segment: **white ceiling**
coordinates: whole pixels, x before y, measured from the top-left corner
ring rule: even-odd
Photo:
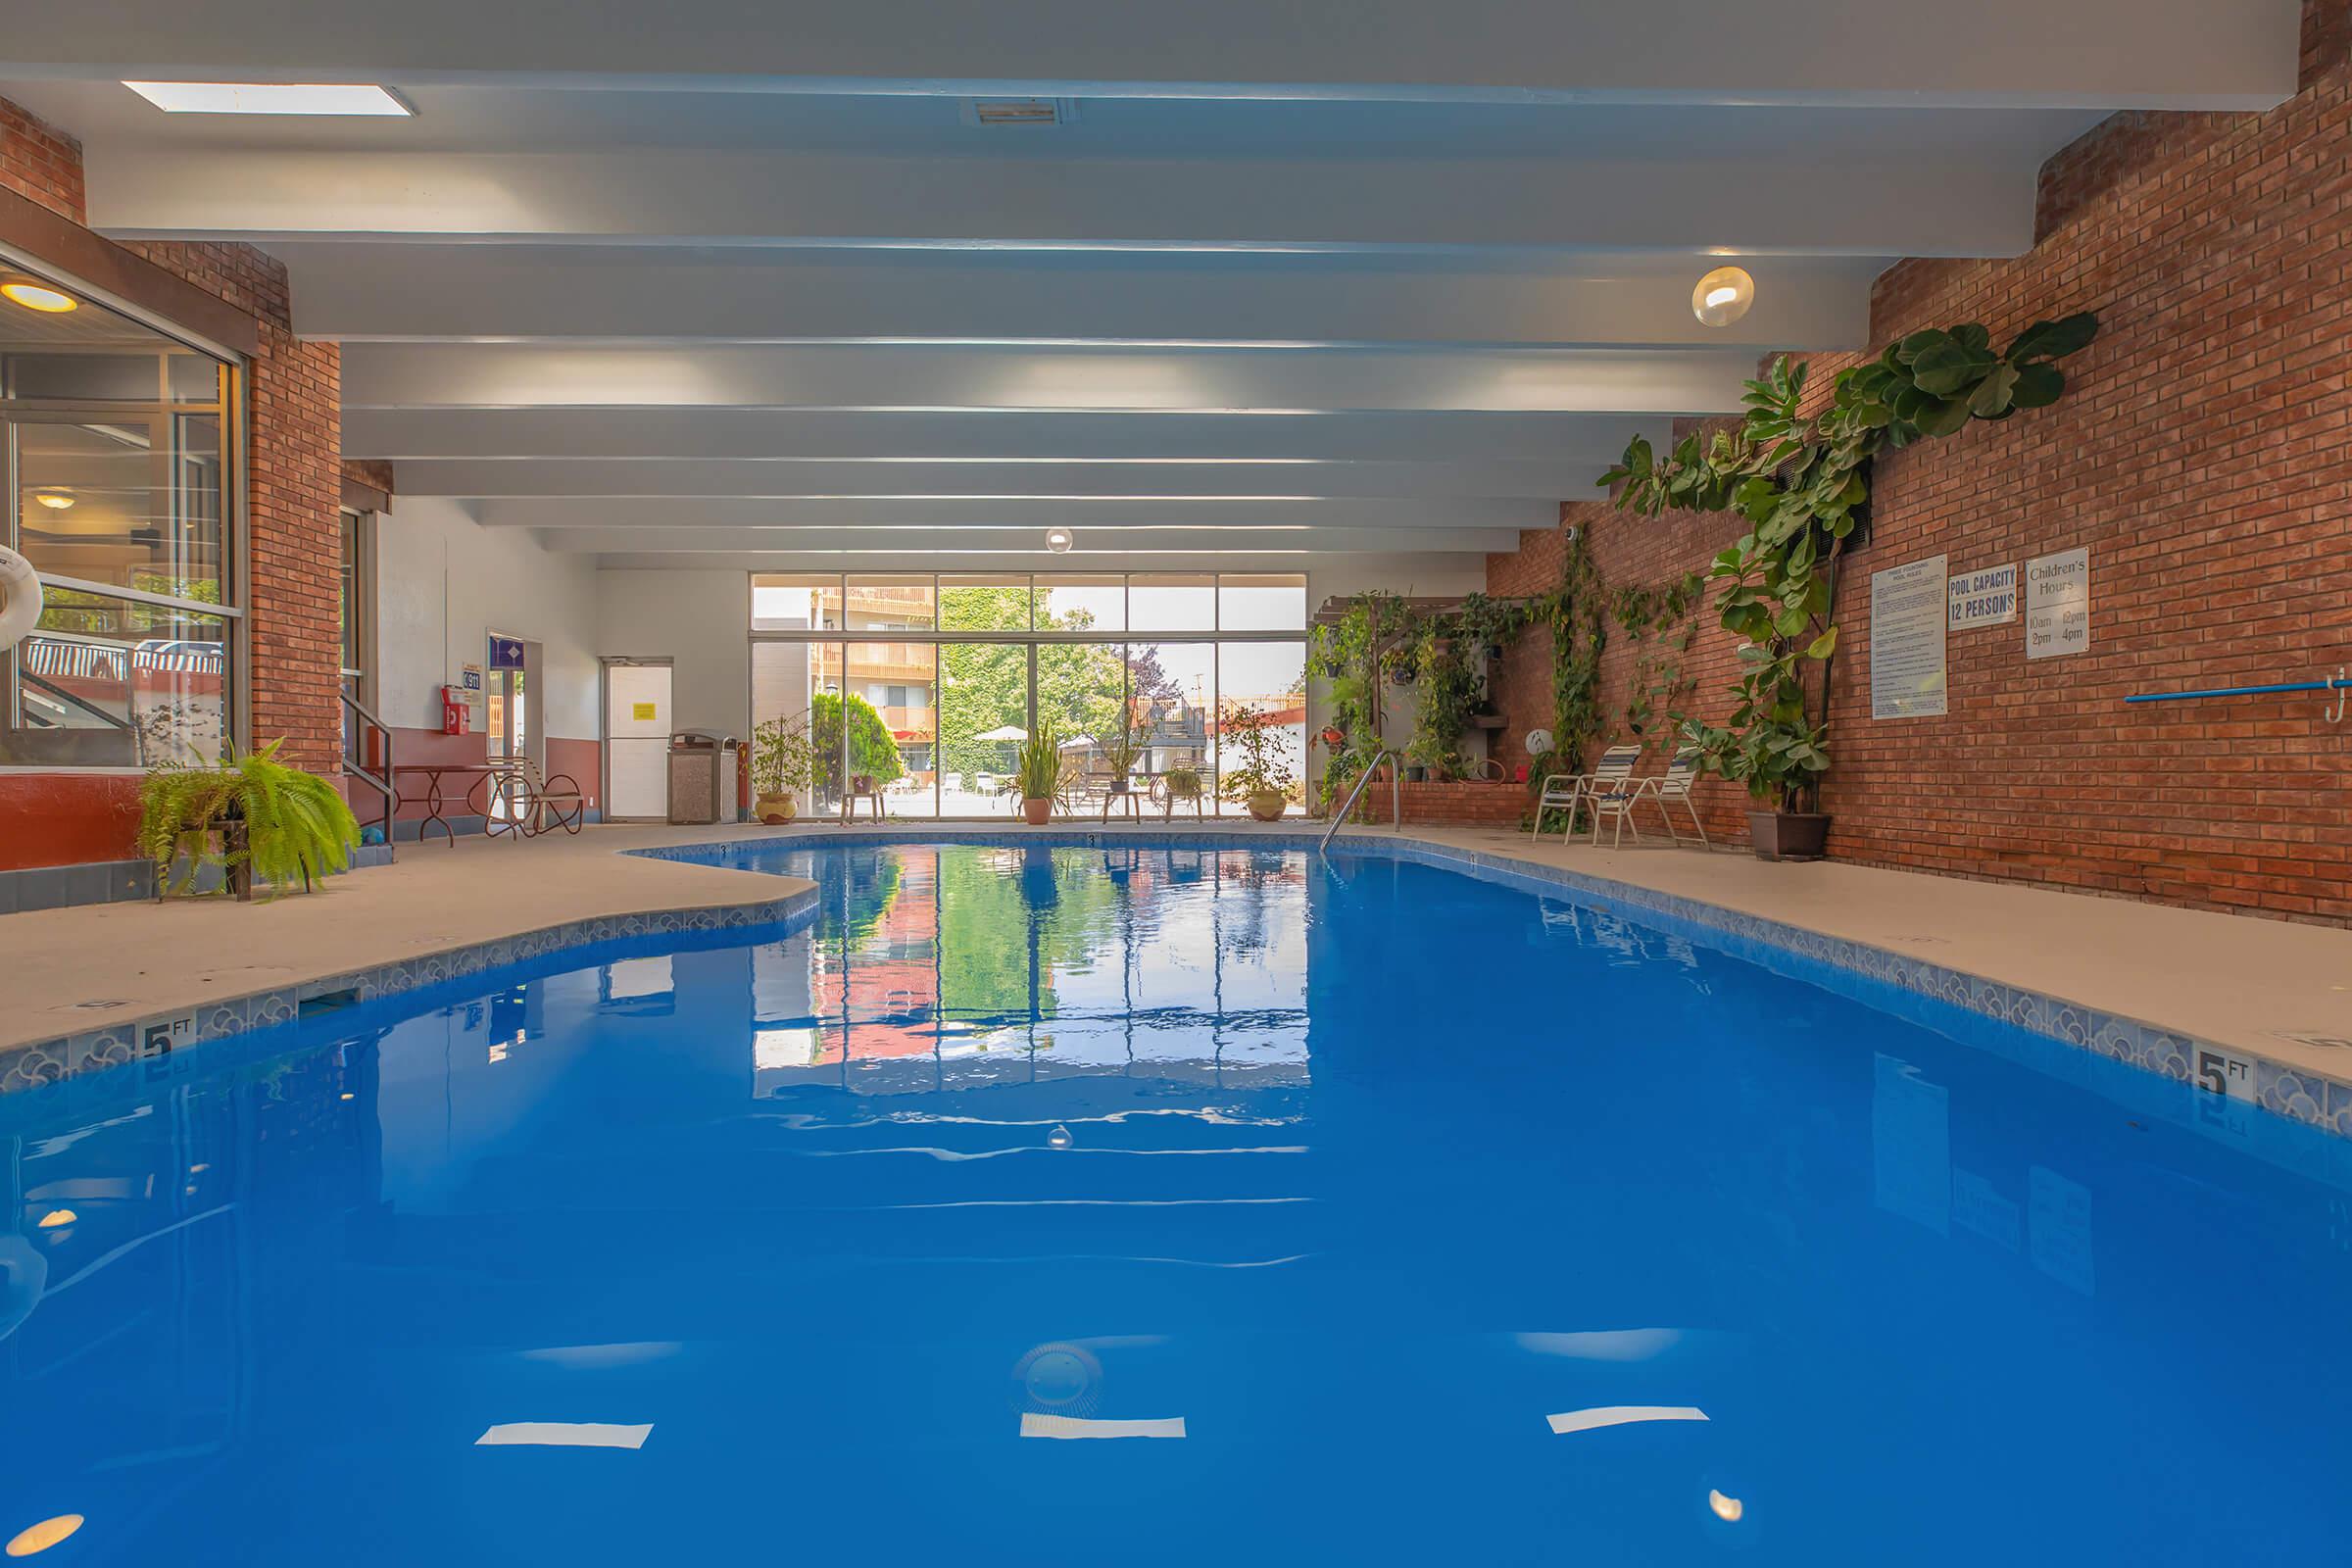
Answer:
[[[1030,559],[1050,522],[1074,527],[1082,559],[1310,561],[1328,551],[1487,551],[1550,518],[1636,431],[1729,408],[1763,351],[1859,344],[1873,277],[1896,256],[2010,256],[2031,245],[2036,169],[2051,152],[2117,108],[2267,109],[2295,90],[2298,0],[1788,0],[1771,8],[1696,0],[1200,0],[1174,11],[1063,0],[673,1],[660,8],[533,0],[280,4],[280,0],[84,0],[14,20],[0,43],[0,90],[84,140],[92,223],[118,235],[244,238],[287,260],[300,332],[345,340],[346,453],[396,459],[402,492],[456,497],[487,524],[537,528],[551,548],[653,565]],[[413,121],[164,116],[121,78],[380,81],[416,105]],[[1721,331],[1690,318],[1691,282],[1730,256],[1757,277],[1755,310]],[[962,100],[1015,92],[1076,97],[1074,124],[978,128]]]

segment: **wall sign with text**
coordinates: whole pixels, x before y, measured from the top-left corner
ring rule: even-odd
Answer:
[[[2018,568],[2014,563],[1951,576],[1948,581],[1948,629],[1960,630],[2014,622],[2018,613]]]
[[[2027,658],[2035,659],[2074,655],[2086,651],[2090,642],[2089,599],[2090,585],[2087,548],[2080,548],[2027,561],[2026,603]]]
[[[1873,573],[1871,605],[1871,695],[1873,719],[1940,715],[1946,713],[1946,557],[1937,556]]]

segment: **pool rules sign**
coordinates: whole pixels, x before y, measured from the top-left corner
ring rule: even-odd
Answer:
[[[2075,655],[2086,651],[2090,643],[2088,553],[2085,547],[2029,560],[2026,565],[2026,601],[2027,658],[2039,659]]]
[[[1946,645],[1947,557],[1937,556],[1874,573],[1871,588],[1871,693],[1873,719],[1940,715],[1946,712]]]

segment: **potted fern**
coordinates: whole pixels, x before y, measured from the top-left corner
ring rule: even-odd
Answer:
[[[762,823],[779,824],[794,821],[797,809],[795,794],[810,789],[815,778],[815,752],[806,724],[779,717],[763,721],[755,728],[752,768],[757,797],[754,816]]]
[[[1016,761],[1016,778],[1022,793],[1022,807],[1025,818],[1032,825],[1045,825],[1050,819],[1061,772],[1060,738],[1051,720],[1040,718],[1038,732],[1021,745]]]
[[[324,779],[276,760],[283,739],[251,753],[231,753],[220,766],[157,765],[142,779],[138,848],[154,865],[157,898],[188,894],[207,867],[220,871],[225,890],[249,898],[256,875],[270,884],[274,897],[299,880],[307,890],[326,874],[345,868],[360,837],[358,823],[340,793]]]

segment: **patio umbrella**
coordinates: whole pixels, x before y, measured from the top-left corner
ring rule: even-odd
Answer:
[[[973,738],[980,741],[999,742],[1016,742],[1025,741],[1028,737],[1027,733],[1022,727],[1006,724],[982,733]]]
[[[1091,736],[1081,733],[1062,740],[1058,749],[1063,750],[1077,749],[1091,747],[1096,744]]]

